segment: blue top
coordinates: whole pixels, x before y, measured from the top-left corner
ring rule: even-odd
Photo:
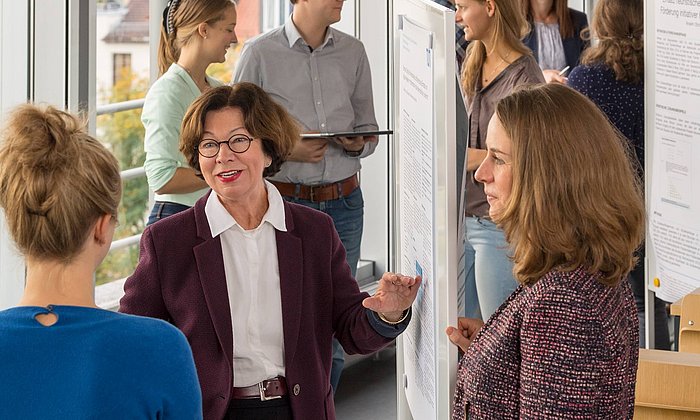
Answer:
[[[643,171],[644,165],[644,85],[642,80],[636,84],[616,80],[614,71],[602,63],[592,65],[582,65],[573,69],[568,78],[568,85],[585,95],[595,103],[606,115],[610,121],[631,143]]]
[[[71,306],[51,306],[47,308],[30,306],[12,308],[0,312],[0,419],[189,419],[202,419],[201,395],[190,348],[183,334],[178,330],[164,321],[122,314],[94,308]],[[47,327],[40,324],[34,319],[35,315],[52,311],[58,318],[57,323]]]

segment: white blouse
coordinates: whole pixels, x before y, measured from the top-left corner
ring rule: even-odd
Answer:
[[[282,197],[273,185],[266,181],[269,207],[260,225],[252,230],[244,230],[224,207],[214,191],[209,197],[205,206],[205,212],[210,226],[212,237],[220,235],[233,330],[233,369],[234,387],[246,387],[276,376],[284,376],[285,372],[280,282],[275,230],[286,231],[285,215]]]
[[[559,70],[563,69],[566,65],[566,59],[564,51],[558,23],[548,24],[540,22],[535,22],[535,27],[538,43],[537,48],[538,64],[542,70],[552,69]]]

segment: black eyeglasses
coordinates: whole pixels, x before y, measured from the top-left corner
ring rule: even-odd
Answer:
[[[203,139],[196,147],[196,149],[201,156],[208,158],[212,158],[218,155],[221,145],[222,144],[226,143],[231,151],[238,154],[246,152],[248,150],[253,139],[243,134],[235,134],[227,140],[223,141],[219,141],[212,139]]]

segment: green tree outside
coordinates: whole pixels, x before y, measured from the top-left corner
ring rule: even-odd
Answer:
[[[144,128],[141,122],[141,108],[96,117],[98,138],[108,147],[118,160],[121,170],[142,167],[145,159],[144,144]],[[114,235],[115,240],[138,234],[144,230],[148,209],[148,186],[145,176],[123,182],[123,193],[118,215],[119,225]],[[125,277],[132,273],[138,260],[138,246],[135,245],[109,253],[98,269],[96,275],[96,284],[101,284]],[[149,85],[147,78],[140,77],[127,69],[123,69],[116,84],[104,95],[106,104],[144,98]]]

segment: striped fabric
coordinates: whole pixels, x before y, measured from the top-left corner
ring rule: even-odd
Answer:
[[[475,419],[632,419],[638,354],[638,320],[632,293],[627,280],[614,287],[603,286],[595,277],[581,268],[571,272],[552,271],[531,287],[520,286],[486,323],[461,361],[458,373],[452,420]]]

